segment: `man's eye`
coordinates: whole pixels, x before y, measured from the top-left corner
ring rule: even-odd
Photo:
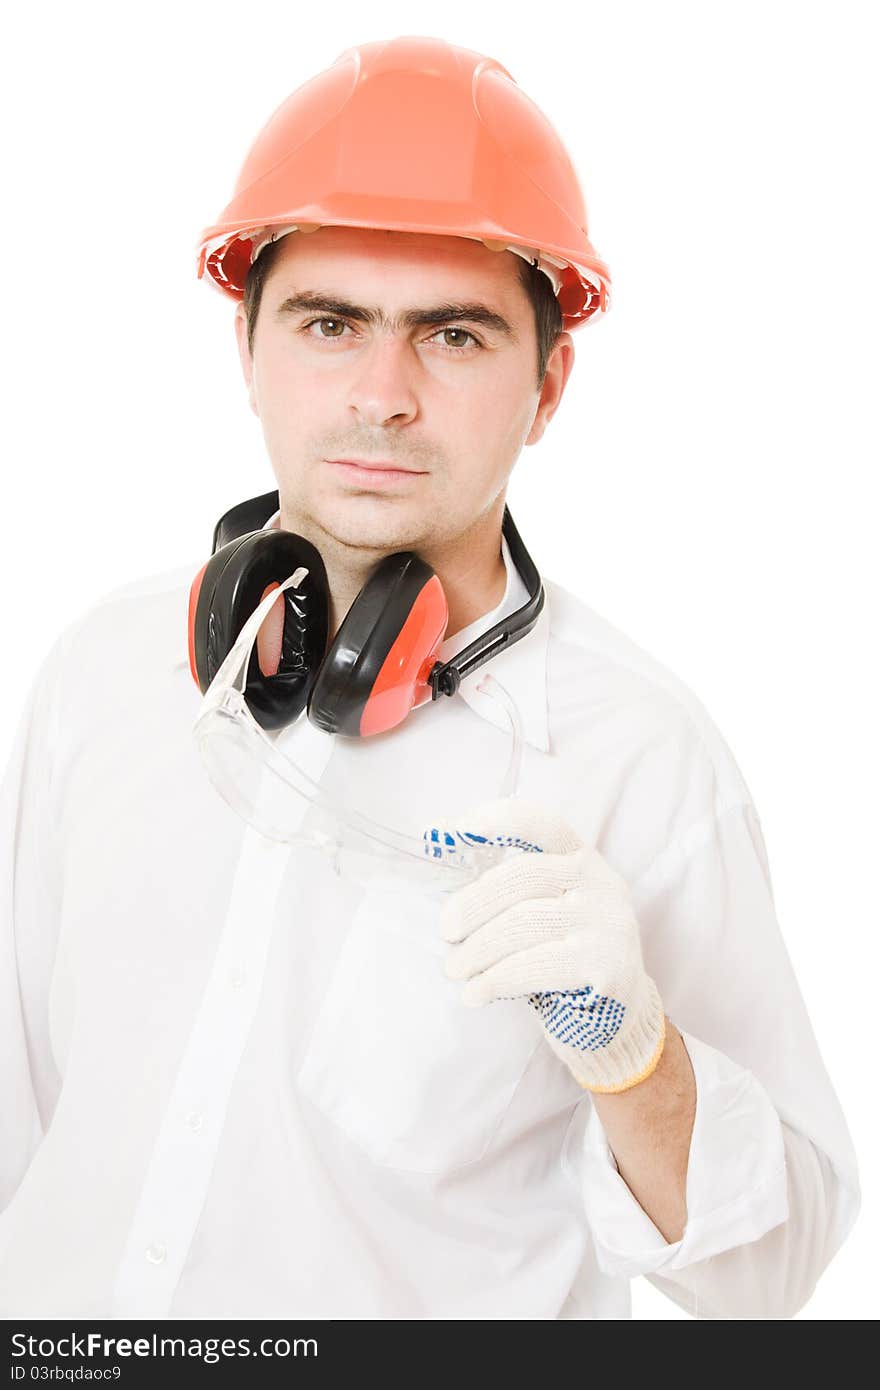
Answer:
[[[459,339],[464,338],[470,339],[472,343],[476,346],[480,345],[474,335],[467,330],[458,327],[450,326],[438,331],[445,335],[458,335]],[[447,342],[443,346],[457,350],[466,345],[460,342],[451,344]]]
[[[305,326],[307,331],[316,324],[320,324],[322,330],[320,336],[327,338],[337,338],[342,336],[342,332],[323,333],[324,325],[330,325],[341,330],[348,326],[344,321],[331,318],[324,318],[322,319],[314,320]]]

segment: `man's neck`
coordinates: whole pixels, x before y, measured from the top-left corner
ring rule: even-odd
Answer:
[[[505,594],[507,573],[501,550],[501,517],[504,503],[502,498],[497,513],[489,514],[452,541],[419,547],[417,552],[431,567],[440,579],[449,606],[448,635],[452,636],[498,606]],[[280,527],[300,534],[317,546],[324,560],[330,593],[329,638],[334,636],[355,599],[386,552],[360,550],[338,541],[281,505]]]

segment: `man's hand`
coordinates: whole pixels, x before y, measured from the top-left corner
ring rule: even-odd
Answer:
[[[538,807],[510,798],[481,806],[463,817],[454,834],[469,844],[501,845],[510,850],[503,860],[451,895],[441,911],[441,932],[452,945],[447,960],[447,975],[466,981],[463,1002],[476,1006],[501,998],[524,997],[539,1013],[549,1044],[584,1088],[601,1093],[624,1092],[650,1076],[660,1061],[665,1039],[665,1018],[658,992],[643,966],[638,927],[626,884],[595,848],[585,847],[573,830]]]

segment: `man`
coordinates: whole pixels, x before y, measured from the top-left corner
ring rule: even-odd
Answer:
[[[487,854],[485,871],[441,899],[393,869],[351,876],[308,841],[269,838],[215,794],[191,735],[200,704],[191,607],[188,653],[182,630],[193,576],[191,568],[111,594],[58,640],[31,694],[4,791],[6,892],[3,953],[0,1307],[6,1317],[627,1318],[630,1278],[640,1272],[695,1315],[786,1318],[801,1308],[857,1215],[856,1161],[779,933],[759,819],[731,754],[700,703],[673,675],[552,582],[530,631],[484,666],[508,695],[524,744],[517,798],[498,799],[511,748],[507,722],[476,672],[372,736],[353,738],[296,721],[280,735],[336,806]],[[414,553],[434,571],[449,606],[440,662],[524,607],[529,591],[502,526],[507,481],[522,447],[543,437],[574,365],[571,329],[608,305],[608,272],[589,244],[577,183],[554,132],[496,63],[433,39],[406,39],[354,49],[288,100],[257,141],[226,216],[204,235],[200,268],[241,302],[234,317],[244,376],[278,483],[278,506],[257,525],[314,545],[326,571],[327,639],[333,638],[387,556]],[[280,679],[287,630],[277,601],[258,638],[260,679]]]

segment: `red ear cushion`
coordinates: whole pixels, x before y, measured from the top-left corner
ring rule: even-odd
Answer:
[[[355,736],[384,731],[400,722],[412,707],[424,698],[425,667],[430,668],[430,658],[442,641],[449,615],[442,587],[430,566],[410,551],[383,558],[347,614],[321,666],[309,698],[308,711],[310,720],[325,731]],[[365,723],[363,718],[369,704],[371,713]]]
[[[193,579],[190,591],[188,610],[188,649],[190,670],[195,683],[200,686],[200,680],[197,666],[195,644],[195,622],[197,607],[204,575],[208,567],[208,561]]]
[[[278,673],[283,657],[284,604],[276,601],[269,609],[258,631],[256,641],[260,672],[264,676],[271,676]],[[258,606],[269,593],[280,588],[280,584],[275,581],[266,586],[258,601]]]
[[[377,675],[361,715],[360,734],[364,736],[386,731],[400,724],[413,707],[424,702],[430,695],[428,679],[444,637],[448,621],[448,606],[440,580],[434,574],[421,589],[397,638],[393,643]]]
[[[191,669],[202,693],[206,692],[223,658],[217,659],[216,644],[224,641],[228,632],[227,614],[220,615],[219,624],[215,614],[215,598],[219,581],[227,565],[249,536],[245,535],[230,542],[214,553],[196,577],[191,588],[189,607],[189,644]],[[224,656],[234,640],[234,635],[225,647]]]

